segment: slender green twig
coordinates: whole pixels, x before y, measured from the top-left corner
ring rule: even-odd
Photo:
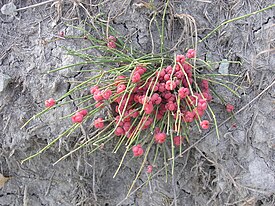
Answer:
[[[243,19],[259,13],[265,11],[274,7],[275,7],[275,4],[273,4],[269,6],[264,8],[245,15],[234,18],[226,21],[222,23],[209,33],[202,39],[198,42],[200,43],[207,39],[209,37],[220,29],[225,25],[229,23]]]

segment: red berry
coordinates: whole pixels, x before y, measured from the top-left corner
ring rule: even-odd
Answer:
[[[100,129],[104,127],[104,122],[103,118],[99,118],[94,121],[94,125],[95,127]]]
[[[134,118],[138,117],[139,113],[137,110],[133,109],[129,110],[129,115]]]
[[[164,80],[167,81],[170,79],[170,74],[165,74],[164,76]]]
[[[170,80],[167,81],[165,86],[166,90],[174,90],[176,87],[177,86],[175,82]]]
[[[144,152],[140,144],[137,145],[132,147],[132,151],[134,156],[139,157],[137,156],[142,156]]]
[[[109,88],[108,90],[104,91],[102,95],[104,99],[107,99],[105,100],[109,99],[112,94],[112,92]]]
[[[199,99],[198,104],[198,108],[199,110],[203,110],[203,111],[207,109],[207,101],[203,99]]]
[[[181,87],[178,91],[179,97],[181,99],[186,98],[190,93],[188,88]]]
[[[212,97],[209,92],[203,92],[202,94],[204,98],[208,101],[211,101],[212,99]]]
[[[123,84],[119,84],[121,85],[118,85],[117,89],[117,93],[119,93],[123,92],[126,88],[127,87]]]
[[[152,113],[154,108],[152,102],[151,101],[147,103],[146,103],[144,107],[144,110],[146,114],[151,114]]]
[[[226,106],[227,113],[228,112],[232,112],[234,110],[234,106],[233,105],[228,103]]]
[[[177,55],[176,58],[176,62],[178,62],[182,64],[185,62],[185,56],[183,55]]]
[[[203,120],[200,124],[200,125],[202,128],[203,129],[208,129],[209,127],[209,121],[207,120]]]
[[[118,126],[123,126],[123,122],[121,120],[119,123],[120,118],[119,114],[118,116],[115,117],[116,123],[116,124],[120,123],[119,124]]]
[[[164,116],[160,113],[157,113],[156,119],[159,120],[161,120],[163,117]]]
[[[78,112],[71,117],[73,118],[71,118],[73,123],[81,123],[82,122],[84,117],[81,113]]]
[[[163,143],[166,141],[166,134],[164,133],[158,133],[156,134],[155,135],[155,139],[156,143],[162,144]]]
[[[158,93],[154,93],[151,98],[151,99],[153,102],[157,100],[159,98],[159,94]]]
[[[159,77],[164,77],[166,73],[165,70],[161,70],[159,74],[161,76]]]
[[[99,101],[103,100],[102,92],[99,90],[98,90],[94,92],[94,97],[93,95],[94,100]]]
[[[192,112],[188,111],[186,112],[185,113],[183,119],[184,121],[189,123],[192,122],[193,122],[195,114]]]
[[[184,77],[184,73],[182,71],[178,71],[173,75],[179,79],[182,79]]]
[[[201,82],[202,90],[204,91],[208,91],[209,89],[209,82],[206,80],[202,80]]]
[[[165,83],[160,83],[159,87],[158,88],[159,93],[160,92],[164,92],[166,90],[165,87]]]
[[[198,119],[198,117],[202,117],[204,115],[204,111],[206,110],[202,110],[198,108],[200,107],[195,107],[193,110],[195,120],[196,119]]]
[[[171,67],[170,65],[166,67],[165,70],[166,73],[171,74],[173,70],[172,65]]]
[[[148,165],[147,169],[147,173],[150,173],[148,174],[152,173],[153,167],[152,165]]]
[[[116,37],[113,36],[109,36],[108,39],[109,42],[116,42],[117,41]]]
[[[180,136],[176,136],[173,138],[173,142],[175,146],[179,146],[183,143],[184,137]]]
[[[99,90],[98,86],[94,86],[90,88],[90,93],[93,94],[98,91],[99,91]]]
[[[107,47],[111,49],[117,48],[116,47],[116,46],[115,42],[111,41],[107,43]]]
[[[189,49],[187,52],[186,57],[189,58],[194,58],[196,55],[196,51],[193,49]]]
[[[88,113],[89,112],[85,109],[81,110],[77,113],[79,113],[83,115],[84,118]]]
[[[56,103],[56,101],[52,98],[49,99],[45,101],[45,105],[48,109],[49,108],[55,105]]]
[[[116,137],[117,136],[121,136],[125,134],[125,132],[123,128],[121,127],[117,127],[116,131],[115,132]]]
[[[171,92],[169,91],[166,92],[161,95],[167,100],[172,96]]]
[[[135,83],[139,82],[141,78],[140,74],[136,72],[135,72],[132,77],[132,82]]]
[[[137,66],[135,69],[135,73],[140,73],[138,74],[143,75],[146,71],[147,69],[145,67]]]
[[[160,133],[160,128],[158,127],[156,127],[154,132],[155,134]]]
[[[172,111],[176,110],[177,106],[176,104],[170,101],[165,105],[165,106],[167,110]]]
[[[192,66],[191,65],[186,63],[187,64],[183,64],[183,67],[186,73],[191,71],[192,70]]]
[[[123,125],[123,128],[125,132],[129,131],[131,126],[131,122],[130,121],[126,121]]]
[[[152,123],[153,122],[153,118],[149,117],[150,118],[147,117],[145,117],[140,120],[143,122],[144,122],[143,125],[142,130],[143,128],[143,130],[148,128]]]

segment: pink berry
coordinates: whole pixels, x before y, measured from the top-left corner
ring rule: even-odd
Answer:
[[[226,106],[227,113],[228,112],[232,112],[234,110],[234,106],[233,105],[228,103]]]
[[[147,173],[150,173],[148,174],[152,173],[153,167],[152,165],[148,165],[147,169]]]
[[[141,78],[140,74],[136,72],[135,72],[132,77],[132,82],[135,83],[139,82]]]
[[[103,118],[98,118],[94,121],[94,125],[95,127],[100,129],[104,127],[104,122]]]
[[[123,92],[126,88],[127,87],[123,84],[119,84],[121,85],[118,85],[117,89],[117,93],[119,93]]]
[[[164,80],[167,81],[170,79],[170,74],[165,74],[164,76]]]
[[[89,112],[85,109],[82,110],[81,110],[77,113],[81,113],[79,114],[83,115],[84,118],[88,113]]]
[[[193,110],[195,120],[196,119],[198,119],[198,117],[202,117],[204,114],[205,110],[200,109],[199,107],[195,107]]]
[[[166,73],[171,74],[173,69],[172,66],[171,67],[170,65],[166,67],[165,70]]]
[[[122,136],[124,133],[124,129],[121,127],[117,127],[117,129],[115,131],[115,135],[118,136]]]
[[[94,92],[94,97],[93,95],[94,100],[99,101],[103,100],[102,92],[99,90],[98,90]]]
[[[179,97],[181,99],[186,98],[190,93],[188,88],[181,87],[178,91]]]
[[[115,42],[111,41],[107,43],[107,47],[111,49],[117,48],[116,47],[116,46]]]
[[[146,114],[151,114],[152,113],[154,108],[152,102],[151,101],[147,103],[146,103],[144,107],[144,110]]]
[[[204,91],[208,91],[209,89],[209,82],[206,80],[202,80],[201,82],[202,90]]]
[[[165,86],[166,90],[174,90],[176,87],[177,86],[175,82],[170,80],[167,81]]]
[[[73,123],[81,123],[82,122],[84,117],[81,113],[78,112],[71,117],[73,118],[71,118]]]
[[[135,157],[142,156],[144,152],[140,144],[137,145],[132,147],[132,150],[133,154]]]
[[[146,68],[141,66],[137,66],[135,69],[135,73],[140,73],[138,74],[143,75],[145,73],[147,69]]]
[[[108,100],[112,94],[112,92],[109,88],[108,90],[104,91],[102,95],[104,99]]]
[[[177,55],[176,58],[176,62],[178,62],[182,64],[185,62],[185,56],[183,55]]]
[[[199,99],[198,104],[198,108],[199,110],[203,110],[203,111],[207,109],[207,101],[203,99]]]
[[[196,55],[196,53],[194,49],[189,49],[187,52],[186,57],[189,58],[194,58]]]
[[[176,110],[177,106],[176,104],[170,101],[168,103],[167,102],[165,106],[167,110],[172,111]]]
[[[183,119],[184,121],[188,123],[193,122],[195,114],[192,112],[189,111],[185,112]]]
[[[179,146],[183,143],[184,137],[180,136],[176,136],[173,138],[173,142],[175,146]]]
[[[159,74],[161,76],[159,77],[164,77],[166,73],[165,70],[161,70]]]
[[[160,133],[160,128],[158,127],[156,127],[154,132],[155,134]]]
[[[90,88],[90,93],[93,94],[99,90],[99,87],[98,86],[94,86]]]
[[[138,111],[134,109],[130,109],[129,111],[129,115],[134,118],[138,117],[139,113]]]
[[[123,125],[123,128],[125,132],[129,131],[131,127],[131,122],[130,121],[126,121]]]
[[[45,105],[48,109],[49,108],[55,105],[56,103],[56,101],[52,98],[49,99],[45,101]]]
[[[158,105],[162,102],[162,98],[160,96],[155,102],[156,105]]]
[[[163,143],[166,141],[166,134],[164,133],[158,133],[156,134],[155,135],[155,139],[156,143],[162,144]]]
[[[202,128],[203,129],[208,129],[209,127],[209,121],[208,120],[204,120],[202,121],[201,121],[200,125]]]
[[[117,41],[116,37],[113,36],[109,36],[108,39],[109,42],[116,42]]]

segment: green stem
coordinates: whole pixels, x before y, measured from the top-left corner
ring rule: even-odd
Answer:
[[[229,23],[239,20],[246,18],[259,13],[272,8],[275,7],[275,4],[273,4],[269,6],[264,8],[248,14],[231,19],[224,22],[218,26],[208,34],[202,39],[198,42],[200,43],[202,42],[217,31],[223,26]]]
[[[162,18],[162,22],[161,35],[161,45],[160,52],[163,53],[164,41],[164,30],[165,26],[164,23],[165,25],[165,20],[166,12],[169,2],[169,0],[166,1],[168,2],[166,2]]]

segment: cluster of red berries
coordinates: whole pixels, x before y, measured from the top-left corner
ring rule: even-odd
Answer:
[[[94,86],[89,89],[95,101],[95,107],[102,108],[105,102],[112,103],[115,107],[116,116],[115,117],[115,129],[114,134],[117,136],[125,136],[129,138],[133,138],[142,130],[148,129],[154,122],[157,124],[165,119],[168,113],[171,114],[175,121],[179,120],[183,123],[190,123],[196,120],[199,121],[202,129],[208,129],[210,125],[209,120],[201,120],[208,106],[208,102],[212,99],[209,88],[208,80],[202,80],[198,83],[200,88],[197,92],[193,92],[193,69],[188,60],[196,56],[195,50],[191,49],[184,55],[176,55],[176,62],[174,66],[168,66],[157,71],[153,71],[143,65],[136,66],[131,74],[130,79],[125,76],[118,76],[112,85],[103,88],[105,89],[100,89],[99,86]],[[167,137],[166,133],[155,127],[154,141],[158,144],[162,144],[167,141]],[[80,110],[72,116],[72,123],[81,123],[88,112],[87,110]],[[144,154],[141,144],[137,144],[131,148],[134,156],[140,156]],[[185,138],[184,136],[173,136],[173,145],[178,146],[182,144]],[[104,128],[104,119],[100,117],[94,121],[94,127],[100,129]],[[110,48],[116,48],[116,38],[110,35],[107,46]],[[45,106],[48,107],[55,105],[55,100],[51,98],[45,101]],[[227,103],[226,108],[227,112],[232,112],[234,106]],[[131,81],[131,86],[126,86],[130,83],[127,81]],[[152,168],[148,168],[149,174]]]
[[[115,111],[117,115],[115,118],[116,125],[115,136],[126,136],[130,138],[137,134],[136,130],[146,130],[154,121],[154,116],[159,121],[163,120],[165,114],[169,112],[173,115],[174,119],[180,118],[182,122],[190,123],[195,120],[199,120],[202,129],[209,129],[209,122],[206,120],[200,120],[208,106],[208,102],[213,98],[210,94],[208,80],[201,80],[200,87],[200,92],[194,93],[192,90],[193,76],[192,65],[186,60],[195,57],[195,50],[189,49],[186,55],[177,55],[175,67],[169,66],[158,71],[148,79],[142,77],[149,69],[141,65],[135,67],[131,76],[131,81],[134,86],[131,91],[126,91],[128,80],[126,76],[118,76],[115,81],[116,91],[108,89],[100,90],[98,86],[94,86],[90,90],[96,103],[96,107],[103,105],[105,100],[109,100],[113,93],[115,93],[113,101],[116,105]],[[161,144],[166,142],[166,133],[160,131],[156,131],[154,137],[156,143]],[[133,149],[134,156],[139,156],[144,153],[140,145],[135,145]],[[96,128],[104,128],[103,118],[98,118],[94,123]],[[174,136],[174,145],[179,146],[183,141],[184,137],[180,136]],[[132,125],[136,118],[139,118],[138,124]],[[109,42],[114,42],[112,37]]]

